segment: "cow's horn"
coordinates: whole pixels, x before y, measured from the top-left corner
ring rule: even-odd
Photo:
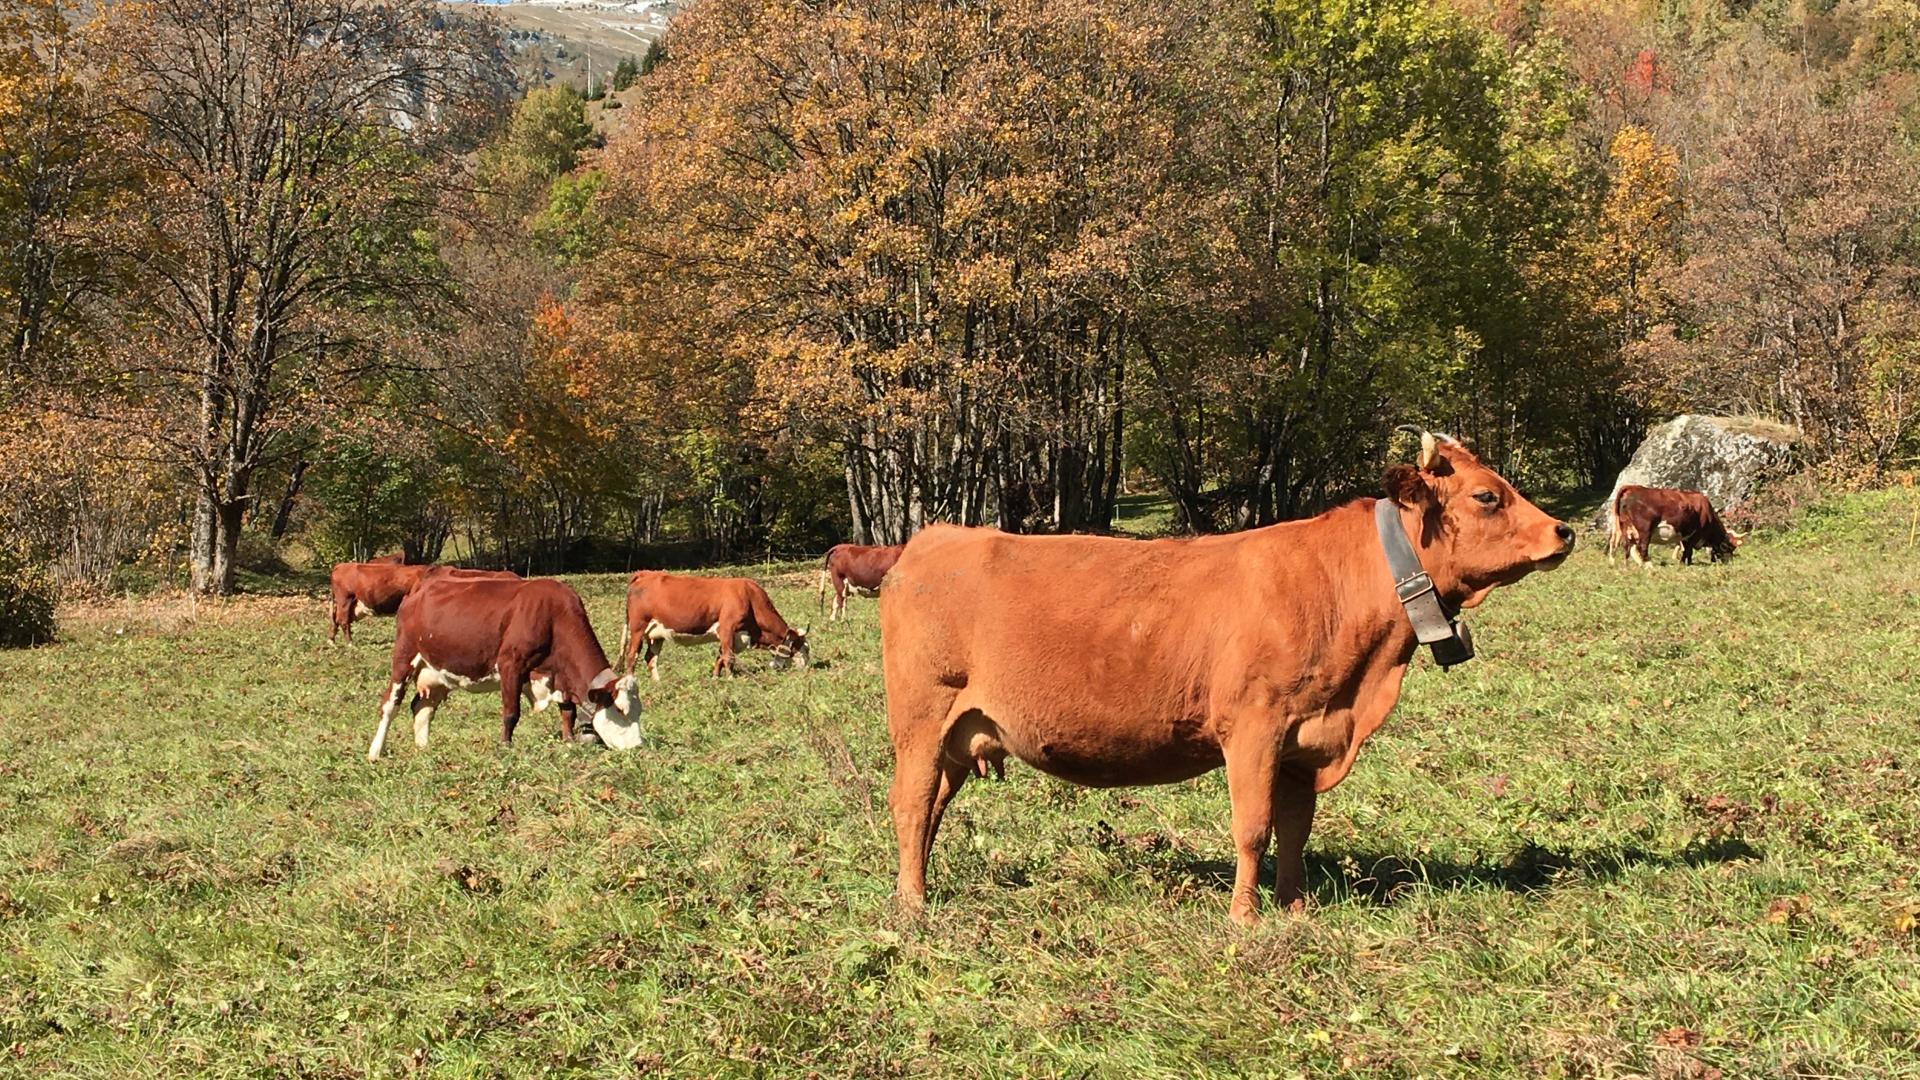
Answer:
[[[1458,443],[1450,436],[1442,434],[1438,435],[1421,427],[1410,424],[1400,424],[1395,429],[1395,433],[1407,433],[1417,435],[1420,440],[1420,451],[1418,459],[1418,467],[1424,471],[1429,471],[1437,455],[1437,448],[1440,443]]]

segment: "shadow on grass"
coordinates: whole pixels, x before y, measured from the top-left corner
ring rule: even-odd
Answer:
[[[1306,858],[1309,891],[1320,904],[1356,901],[1382,906],[1392,905],[1414,891],[1500,891],[1524,894],[1542,893],[1564,877],[1587,882],[1614,879],[1630,867],[1693,867],[1759,858],[1761,852],[1740,838],[1718,838],[1695,842],[1675,853],[1656,853],[1634,846],[1579,852],[1557,851],[1528,843],[1504,859],[1465,864],[1442,859],[1415,859],[1393,854],[1309,851]],[[1222,892],[1232,891],[1235,864],[1224,860],[1187,860],[1168,863],[1159,868],[1166,877],[1185,880]],[[1271,859],[1262,861],[1262,887],[1271,885],[1274,869]]]

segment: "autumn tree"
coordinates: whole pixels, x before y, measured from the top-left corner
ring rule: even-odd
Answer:
[[[103,256],[104,211],[115,198],[131,190],[134,180],[113,151],[117,133],[96,103],[87,83],[85,42],[75,30],[76,10],[61,0],[9,0],[0,6],[0,247],[7,255],[0,269],[0,299],[7,325],[0,380],[47,376],[56,339],[75,330],[85,299],[104,290],[109,269]]]
[[[131,398],[114,406],[162,435],[196,494],[190,557],[194,588],[230,593],[243,518],[259,499],[256,478],[299,446],[316,405],[350,390],[353,377],[381,357],[391,318],[416,306],[436,278],[430,226],[441,171],[455,148],[443,142],[465,122],[492,60],[490,38],[471,35],[427,0],[158,0],[109,6],[102,13],[95,37],[116,74],[111,90],[119,113],[144,134],[133,154],[150,179],[139,235],[126,252],[138,286],[113,385]]]
[[[1184,61],[1190,43],[1211,39],[1196,7],[1135,3],[973,5],[908,2],[813,9],[754,0],[722,0],[687,10],[673,31],[672,60],[649,75],[646,115],[609,149],[609,205],[619,224],[609,252],[581,295],[612,350],[642,376],[668,367],[757,412],[761,428],[821,433],[839,444],[854,535],[899,540],[930,520],[998,521],[1006,528],[1104,525],[1118,485],[1125,353],[1132,345],[1135,318],[1174,247],[1183,247],[1193,204],[1181,198],[1183,81],[1161,73],[1208,68]]]
[[[1805,85],[1782,81],[1754,100],[1752,110],[1715,146],[1716,158],[1701,172],[1689,229],[1690,256],[1676,276],[1677,324],[1651,341],[1644,353],[1656,394],[1687,407],[1781,417],[1811,436],[1816,455],[1858,459],[1876,474],[1911,447],[1920,410],[1913,395],[1920,368],[1911,328],[1920,318],[1920,175],[1903,142],[1890,101],[1867,93],[1835,106],[1822,108]]]

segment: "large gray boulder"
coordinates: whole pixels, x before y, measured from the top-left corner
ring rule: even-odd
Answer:
[[[1650,431],[1613,485],[1612,493],[1630,484],[1700,491],[1722,512],[1738,511],[1754,499],[1764,481],[1792,470],[1797,434],[1790,428],[1768,420],[1684,414]],[[1611,492],[1591,524],[1603,530],[1612,502]]]

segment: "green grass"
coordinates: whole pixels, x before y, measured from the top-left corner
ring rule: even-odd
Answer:
[[[1418,662],[1400,707],[1322,809],[1310,847],[1314,907],[1243,933],[1226,922],[1231,853],[1222,775],[1174,787],[1098,792],[1063,786],[1019,765],[960,794],[936,848],[929,919],[911,926],[892,912],[893,843],[883,800],[889,772],[874,604],[850,600],[851,624],[816,624],[816,671],[776,676],[755,653],[732,683],[704,680],[705,651],[668,650],[663,685],[645,690],[650,748],[620,756],[558,743],[551,714],[528,714],[514,748],[496,748],[497,700],[466,694],[443,707],[424,753],[404,736],[378,766],[365,762],[393,623],[369,621],[357,646],[328,649],[319,599],[261,598],[222,605],[130,604],[75,613],[62,645],[0,656],[0,1071],[25,1076],[449,1075],[914,1076],[1920,1076],[1920,615],[1920,552],[1907,547],[1911,497],[1885,493],[1819,508],[1796,533],[1756,537],[1732,565],[1611,569],[1591,541],[1563,569],[1498,594],[1473,618],[1482,658],[1449,674]],[[781,608],[802,621],[814,607],[805,567],[765,569]],[[605,641],[618,638],[617,578],[576,578]]]

